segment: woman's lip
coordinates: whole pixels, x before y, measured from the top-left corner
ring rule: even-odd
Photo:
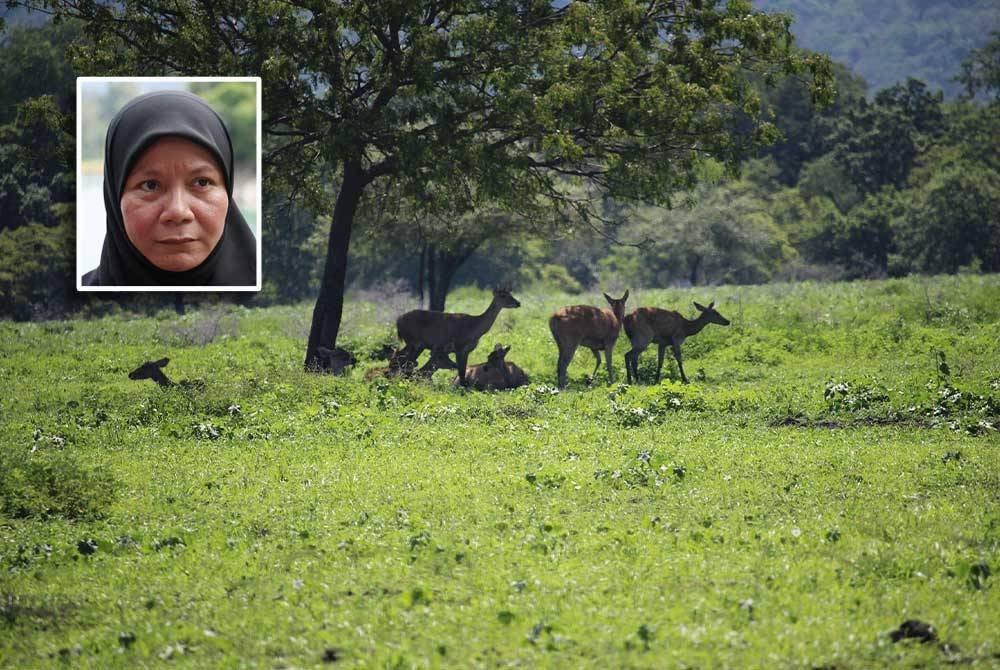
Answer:
[[[190,237],[177,237],[175,238],[169,238],[158,240],[159,244],[177,245],[184,244],[196,241],[196,238]]]

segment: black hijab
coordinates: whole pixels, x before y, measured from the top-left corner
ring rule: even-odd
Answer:
[[[110,123],[105,141],[104,198],[106,214],[106,232],[99,266],[83,276],[82,284],[87,286],[254,286],[256,282],[256,242],[253,234],[233,200],[233,150],[229,134],[221,118],[204,100],[190,93],[179,91],[159,91],[137,97],[124,106]],[[201,145],[212,153],[224,174],[229,201],[223,233],[215,248],[201,264],[190,270],[178,272],[159,269],[147,260],[129,240],[124,225],[120,202],[126,179],[143,152],[154,142],[165,136],[177,136]]]

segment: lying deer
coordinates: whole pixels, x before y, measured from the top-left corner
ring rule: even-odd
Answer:
[[[204,389],[205,384],[203,380],[181,380],[178,384],[169,379],[163,371],[163,369],[169,362],[170,358],[163,358],[156,361],[147,361],[128,374],[130,380],[139,380],[150,379],[157,383],[161,388],[179,387],[182,389],[199,391]]]
[[[515,364],[504,359],[511,346],[505,348],[500,344],[496,344],[494,350],[490,353],[486,362],[481,364],[470,366],[467,370],[466,379],[469,386],[482,391],[512,389],[529,384],[529,380],[524,371]],[[453,385],[459,385],[459,380],[456,376]]]
[[[356,357],[348,351],[340,347],[335,347],[332,349],[322,346],[318,346],[317,351],[321,363],[319,367],[320,371],[329,371],[336,375],[344,374],[347,367],[355,365],[357,361]]]
[[[421,368],[414,370],[415,364],[411,361],[401,357],[399,351],[394,352],[387,366],[371,369],[365,375],[366,380],[371,380],[380,377],[408,377],[415,375],[429,380],[438,369],[458,369],[456,365],[445,352],[438,350],[432,350],[430,358]]]
[[[510,289],[498,288],[493,291],[493,299],[486,311],[476,316],[465,314],[436,312],[427,310],[415,310],[405,313],[397,319],[397,332],[405,346],[401,354],[414,363],[419,355],[426,349],[454,352],[460,382],[464,385],[466,381],[466,367],[469,353],[475,349],[480,339],[493,325],[501,309],[519,307],[520,303],[511,294]]]
[[[638,383],[637,363],[639,356],[651,342],[658,344],[658,360],[656,376],[656,384],[660,380],[666,345],[671,345],[678,365],[683,383],[689,383],[682,366],[681,346],[686,338],[698,333],[709,323],[727,326],[730,322],[714,309],[714,301],[707,307],[693,303],[700,313],[696,319],[692,320],[687,319],[678,312],[649,307],[637,309],[625,318],[624,326],[633,348],[625,356],[628,381]]]
[[[161,388],[170,388],[176,384],[166,376],[162,369],[169,363],[170,358],[163,358],[156,361],[147,361],[129,373],[129,379],[134,380],[153,379]]]
[[[591,383],[601,363],[601,350],[605,352],[609,385],[613,379],[612,352],[621,329],[625,306],[629,293],[627,289],[619,300],[603,294],[611,308],[600,308],[584,305],[571,306],[558,309],[550,318],[549,325],[559,351],[557,374],[559,387],[566,387],[567,369],[579,345],[592,349],[597,363],[589,379]]]

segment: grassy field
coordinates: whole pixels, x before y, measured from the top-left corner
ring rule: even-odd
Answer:
[[[601,302],[599,294],[575,297],[517,293],[524,307],[503,312],[470,360],[481,363],[495,342],[513,345],[509,357],[532,376],[532,385],[512,392],[468,393],[452,388],[444,370],[430,382],[364,379],[371,353],[393,338],[392,319],[409,305],[390,296],[360,295],[348,305],[341,343],[363,360],[347,377],[318,376],[300,369],[311,306],[257,310],[209,308],[187,314],[0,326],[0,666],[8,667],[597,667],[873,667],[1000,666],[1000,341],[1000,276],[632,292],[629,308],[656,304],[695,315],[691,302],[715,300],[731,327],[710,326],[683,345],[690,385],[679,385],[674,365],[661,385],[624,386],[624,336],[615,353],[616,383],[585,384],[594,357],[578,351],[566,391],[555,391],[555,351],[546,318],[559,305]],[[170,356],[167,374],[184,384],[168,390],[126,378],[139,362]],[[938,641],[892,640],[889,634],[910,618],[933,624]],[[490,301],[486,292],[458,291],[448,308],[478,313]],[[649,349],[639,370],[651,383],[656,353]]]

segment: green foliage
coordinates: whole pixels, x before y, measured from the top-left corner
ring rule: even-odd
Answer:
[[[71,309],[76,298],[74,252],[72,224],[68,222],[55,227],[48,227],[35,223],[0,231],[0,315],[20,320],[58,317]]]
[[[521,309],[505,310],[471,358],[480,363],[496,340],[512,346],[509,358],[531,374],[533,384],[511,392],[475,393],[452,387],[453,373],[440,371],[429,381],[364,377],[384,362],[370,359],[405,304],[361,294],[346,304],[347,343],[361,361],[343,377],[303,372],[300,351],[312,306],[194,310],[182,319],[167,313],[41,323],[0,323],[0,490],[31,467],[50,488],[17,486],[32,515],[3,514],[0,542],[0,658],[15,668],[76,662],[83,665],[316,666],[328,659],[365,666],[514,663],[529,667],[704,667],[941,665],[948,657],[936,645],[892,644],[887,635],[909,617],[928,621],[973,664],[988,664],[1000,648],[996,640],[1000,520],[994,504],[1000,467],[996,421],[1000,374],[1000,280],[996,274],[839,283],[796,283],[633,292],[630,305],[656,305],[693,315],[692,301],[714,300],[732,326],[707,328],[683,344],[690,384],[680,384],[671,370],[662,384],[622,385],[624,336],[613,353],[618,382],[585,384],[594,360],[583,350],[570,366],[570,389],[555,390],[555,348],[545,320],[560,305],[603,301],[599,293],[520,292]],[[172,389],[126,378],[135,364],[168,355]],[[463,287],[451,297],[456,311],[475,312],[488,301],[488,292]],[[847,385],[832,407],[824,394],[830,382]]]
[[[687,281],[691,283],[758,283],[770,280],[782,264],[795,256],[786,234],[776,223],[751,176],[744,180],[703,187],[697,190],[687,205],[668,210],[648,207],[638,210],[615,232],[621,239],[646,241],[641,247],[612,247],[599,263],[602,281],[635,286],[663,286],[675,281]],[[767,170],[767,166],[756,166],[750,172],[754,175]]]
[[[793,185],[800,180],[800,171],[804,165],[826,154],[832,148],[829,136],[830,125],[848,109],[865,96],[866,84],[861,78],[840,64],[834,64],[832,72],[835,78],[836,97],[831,104],[821,109],[813,104],[809,90],[805,83],[797,78],[789,77],[772,86],[759,86],[762,99],[769,114],[773,116],[776,127],[782,133],[783,139],[765,150],[765,154],[772,157],[779,169],[778,179],[787,185]]]
[[[23,101],[53,94],[58,109],[70,111],[75,105],[75,74],[65,56],[65,48],[81,34],[80,23],[72,21],[64,21],[59,23],[49,23],[36,27],[16,27],[6,32],[0,45],[0,126],[13,123],[17,115],[17,104]]]
[[[262,236],[263,268],[262,272],[263,286],[258,298],[264,304],[293,302],[314,296],[318,286],[317,270],[323,249],[322,236],[329,224],[327,217],[311,215],[304,209],[282,202],[265,209]]]
[[[10,519],[54,519],[92,520],[105,516],[117,493],[117,483],[106,471],[81,464],[80,458],[60,448],[62,437],[55,447],[46,436],[36,434],[35,447],[31,449],[10,447],[0,451],[0,516]]]
[[[256,158],[256,120],[257,116],[255,88],[247,84],[233,83],[192,83],[190,90],[205,99],[225,120],[233,143],[235,163],[253,164]]]
[[[965,266],[988,272],[1000,272],[1000,172],[965,162],[956,162],[936,173],[930,182],[915,193],[897,227],[898,263],[909,269],[926,272],[956,272]]]
[[[903,186],[924,144],[943,130],[942,95],[930,92],[922,81],[911,78],[904,84],[897,84],[878,92],[871,104],[862,99],[856,108],[849,109],[834,135],[834,159],[861,192],[873,193],[884,186]]]
[[[75,77],[63,53],[67,45],[80,34],[79,24],[69,21],[59,25],[48,24],[33,28],[15,28],[0,45],[0,231],[31,223],[55,226],[59,219],[53,212],[52,204],[72,200],[74,141],[72,109],[75,105]]]
[[[965,89],[965,95],[971,98],[975,98],[981,94],[983,98],[988,98],[992,92],[992,102],[1000,102],[1000,31],[995,30],[990,33],[991,40],[981,48],[973,49],[962,62],[960,71],[956,79]]]
[[[218,74],[258,72],[264,77],[267,131],[292,138],[306,151],[286,151],[288,144],[273,143],[268,177],[278,191],[290,191],[307,162],[325,161],[332,166],[362,160],[364,169],[392,170],[405,194],[421,197],[432,183],[438,196],[435,206],[446,211],[467,197],[466,182],[477,184],[479,197],[529,209],[536,193],[557,193],[556,174],[547,167],[579,171],[595,160],[604,166],[600,180],[622,196],[662,198],[668,189],[692,182],[704,151],[733,165],[757,139],[769,134],[766,123],[745,134],[731,132],[736,113],[755,119],[757,104],[739,75],[743,69],[815,73],[819,90],[827,84],[826,61],[790,53],[786,19],[750,11],[740,3],[662,15],[638,11],[637,7],[500,3],[481,13],[478,5],[451,8],[349,3],[301,13],[266,1],[241,5],[238,20],[227,20],[193,2],[184,13],[157,1],[117,8],[55,1],[47,3],[61,16],[80,17],[94,43],[79,46],[76,63],[82,73],[202,74],[207,66]],[[668,128],[670,136],[698,138],[698,145],[669,151],[661,136]],[[158,30],[161,20],[175,25],[173,31]],[[362,151],[366,146],[381,151],[380,158]],[[642,139],[646,131],[657,134],[654,141]]]

